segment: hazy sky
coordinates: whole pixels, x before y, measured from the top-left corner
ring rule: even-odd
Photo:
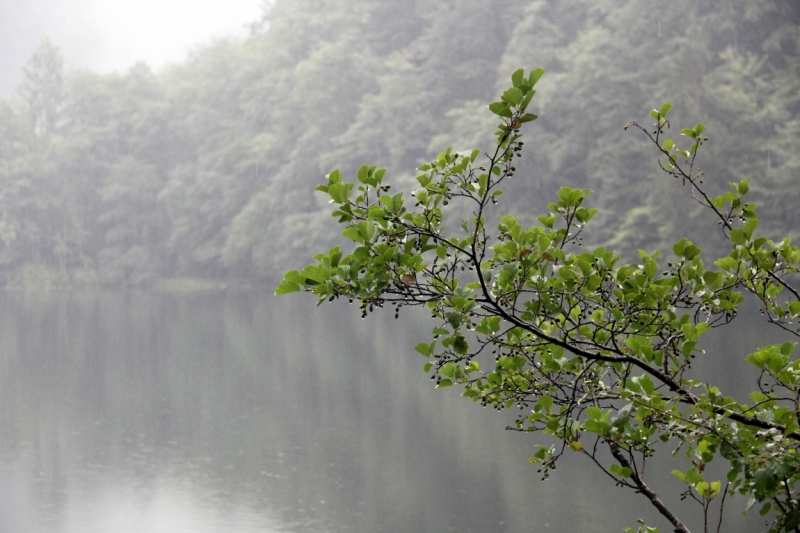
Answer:
[[[20,69],[40,41],[47,38],[60,48],[68,66],[89,68],[98,71],[124,70],[138,61],[144,61],[156,68],[166,62],[182,60],[192,48],[208,42],[212,36],[246,35],[248,25],[258,20],[262,12],[262,0],[0,0],[0,97],[11,97],[20,78]]]

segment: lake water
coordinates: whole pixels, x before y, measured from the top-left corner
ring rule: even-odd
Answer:
[[[412,348],[428,336],[432,323],[424,314],[404,313],[397,321],[390,310],[361,321],[357,307],[336,304],[315,309],[311,297],[274,297],[268,291],[183,293],[73,292],[0,292],[0,532],[18,533],[437,532],[618,532],[641,516],[669,531],[641,497],[615,487],[578,454],[568,457],[545,483],[527,461],[542,438],[503,430],[514,415],[485,409],[462,398],[457,389],[436,389],[421,369],[424,361]],[[727,532],[761,531],[763,520],[741,520],[742,499],[729,502]],[[718,376],[725,384],[738,381],[738,365],[730,365]],[[720,340],[722,350],[738,351],[738,340]],[[666,473],[661,486],[674,490],[680,486]]]

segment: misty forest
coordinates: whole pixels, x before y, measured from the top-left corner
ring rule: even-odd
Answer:
[[[592,231],[583,235],[583,249],[609,248],[634,263],[640,250],[669,252],[685,236],[715,258],[729,254],[726,220],[716,221],[696,199],[693,179],[670,177],[659,168],[659,152],[631,122],[650,126],[649,112],[665,102],[673,103],[667,135],[680,139],[680,128],[702,122],[709,137],[698,160],[699,179],[715,192],[749,179],[748,201],[757,202],[760,235],[800,239],[800,5],[792,0],[676,0],[668,4],[637,0],[276,0],[263,2],[263,16],[251,22],[247,36],[214,39],[180,61],[155,69],[142,62],[120,73],[71,68],[57,41],[43,40],[28,58],[15,95],[0,102],[0,287],[0,433],[0,531],[69,532],[436,532],[627,531],[645,533],[674,530],[640,495],[619,488],[631,474],[618,468],[616,482],[573,454],[551,472],[530,464],[544,438],[506,430],[516,415],[483,410],[421,373],[430,328],[430,313],[404,312],[397,321],[391,311],[360,320],[355,293],[328,291],[294,270],[343,240],[327,193],[333,168],[351,182],[364,164],[384,167],[393,193],[415,191],[418,169],[446,149],[492,151],[499,118],[487,106],[500,97],[517,69],[545,69],[529,109],[539,118],[524,128],[525,147],[491,216],[513,214],[523,228],[536,223],[562,187],[592,191]],[[789,326],[739,318],[730,330],[709,329],[704,348],[716,357],[679,362],[675,380],[691,369],[743,403],[757,374],[747,354],[769,343],[793,339]],[[718,512],[727,533],[800,530],[800,508],[785,477],[788,510],[762,507],[733,494]],[[650,468],[670,508],[681,510],[703,499],[662,465]],[[310,299],[272,296],[287,270],[291,293],[302,285],[337,302],[314,311]],[[757,422],[799,439],[798,431],[768,414]],[[414,276],[394,283],[404,298],[419,284]],[[681,531],[704,531],[703,521],[692,514]],[[425,365],[426,372],[455,368],[447,358]],[[444,313],[456,339],[463,320]],[[717,461],[705,473],[724,480],[726,472]],[[759,317],[757,297],[741,305]],[[769,405],[773,388],[763,386],[759,398]],[[781,374],[764,362],[761,377]],[[471,216],[453,205],[452,217]],[[675,336],[689,335],[683,320]]]
[[[770,228],[798,228],[792,181],[800,164],[797,144],[799,10],[790,2],[730,2],[722,9],[708,2],[678,2],[665,9],[652,9],[644,3],[515,1],[414,2],[359,0],[320,2],[275,2],[245,40],[220,40],[194,53],[188,61],[154,72],[142,63],[119,75],[67,70],[57,46],[44,41],[29,59],[16,98],[0,103],[0,278],[6,285],[146,285],[163,278],[188,277],[250,283],[270,281],[336,234],[312,189],[335,166],[347,175],[366,162],[387,167],[390,175],[411,177],[420,163],[448,146],[484,146],[491,138],[492,116],[485,108],[513,70],[522,67],[547,69],[535,109],[541,119],[528,141],[530,149],[505,204],[508,212],[537,213],[559,184],[594,189],[605,233],[594,236],[603,243],[627,251],[671,245],[693,211],[669,183],[653,179],[658,170],[646,144],[621,128],[663,100],[674,102],[685,118],[700,116],[714,136],[703,163],[706,174],[726,181],[752,177],[760,205],[768,207]]]

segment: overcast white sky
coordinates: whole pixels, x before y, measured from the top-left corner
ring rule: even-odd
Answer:
[[[229,35],[246,35],[248,25],[258,20],[262,13],[262,0],[0,0],[0,97],[10,97],[20,78],[20,69],[40,41],[46,37],[60,48],[68,66],[88,68],[97,71],[125,70],[138,61],[143,61],[158,69],[163,63],[182,60],[193,47],[209,42],[211,38]]]

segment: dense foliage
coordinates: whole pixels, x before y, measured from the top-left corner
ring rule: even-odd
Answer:
[[[462,385],[465,397],[497,409],[520,408],[516,430],[553,436],[556,444],[540,444],[530,461],[541,464],[545,477],[568,450],[584,454],[617,484],[644,496],[677,532],[689,533],[690,510],[665,503],[651,464],[683,451],[673,474],[686,484],[682,497],[698,505],[703,530],[721,529],[726,498],[740,493],[770,519],[769,532],[800,532],[800,511],[796,486],[800,478],[800,365],[791,356],[797,342],[777,342],[745,356],[758,370],[749,400],[737,399],[697,372],[695,357],[721,369],[736,355],[701,350],[705,331],[732,325],[748,292],[759,301],[767,322],[799,337],[800,293],[791,278],[800,270],[800,249],[787,238],[772,240],[762,235],[748,179],[730,182],[730,186],[705,185],[696,158],[707,141],[705,124],[679,130],[685,141],[668,138],[670,103],[652,111],[653,126],[628,125],[643,132],[660,153],[666,183],[686,185],[695,201],[713,220],[697,233],[711,234],[729,246],[727,255],[705,262],[698,246],[684,237],[674,244],[669,260],[641,249],[632,263],[606,247],[584,247],[582,241],[595,225],[598,208],[588,207],[589,189],[561,187],[555,199],[530,227],[496,207],[508,179],[518,173],[524,125],[538,117],[528,112],[543,70],[528,73],[518,69],[512,76],[513,85],[488,109],[500,118],[494,148],[481,157],[479,149],[459,153],[448,149],[421,167],[412,196],[390,190],[385,170],[363,165],[350,183],[335,169],[317,189],[327,195],[353,251],[343,252],[339,246],[315,256],[316,263],[287,273],[276,292],[283,295],[303,289],[316,295],[320,303],[343,297],[360,303],[364,315],[385,305],[427,307],[435,321],[431,342],[420,343],[415,349],[431,361],[424,366],[440,387]],[[713,462],[726,461],[727,474],[708,467]],[[452,211],[471,213],[457,225]],[[640,532],[658,531],[642,524]]]
[[[656,170],[619,127],[628,112],[669,96],[681,111],[704,116],[709,127],[720,133],[709,149],[709,172],[737,179],[756,176],[753,193],[768,210],[763,226],[799,228],[791,179],[800,165],[797,147],[799,83],[798,60],[800,9],[793,2],[734,0],[721,8],[702,2],[679,0],[658,11],[648,2],[524,0],[276,0],[246,40],[217,42],[199,50],[187,61],[155,73],[142,64],[120,75],[65,70],[57,47],[44,43],[29,60],[17,100],[0,103],[0,279],[7,283],[142,284],[170,275],[258,281],[273,277],[332,238],[324,207],[307,191],[334,161],[346,172],[353,172],[365,161],[381,161],[395,174],[406,172],[448,145],[490,146],[491,137],[485,134],[491,117],[484,107],[516,64],[540,64],[549,70],[549,82],[537,99],[543,126],[531,135],[537,150],[519,168],[526,181],[512,184],[504,202],[529,223],[557,182],[594,190],[602,221],[592,239],[626,253],[675,240],[694,207],[678,200],[663,209],[666,186],[645,178]]]

